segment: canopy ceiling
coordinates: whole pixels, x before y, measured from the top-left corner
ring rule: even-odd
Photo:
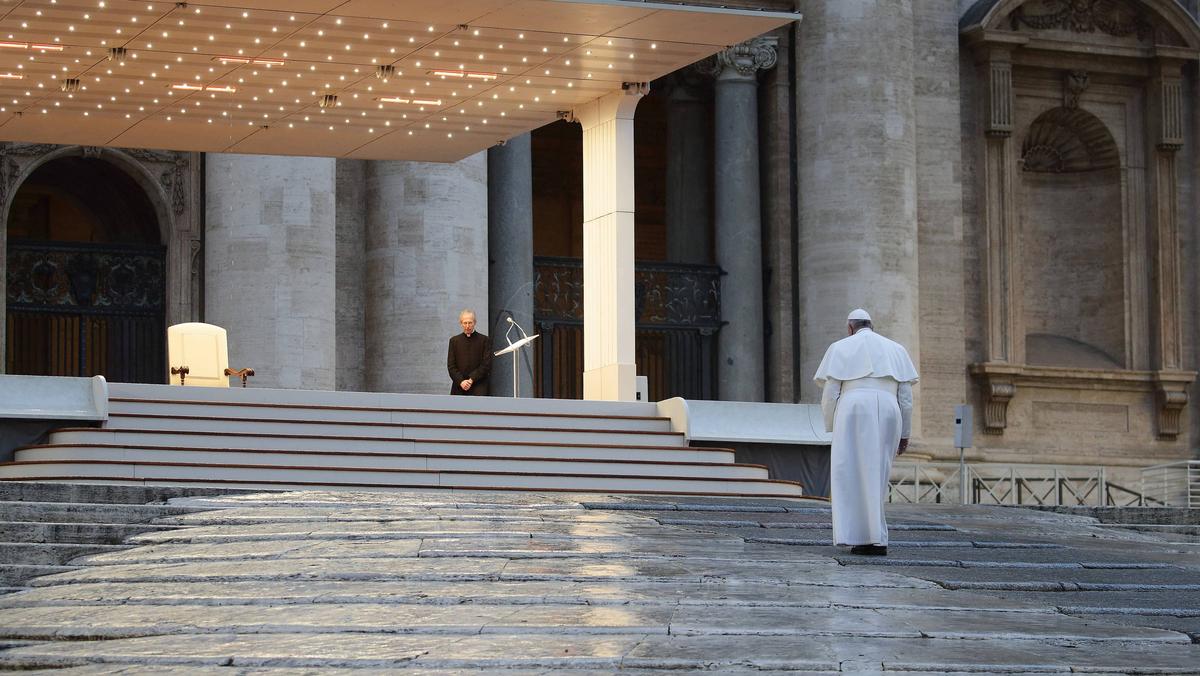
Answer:
[[[244,0],[185,2],[111,0],[38,0],[0,3],[0,140],[201,151],[451,162],[552,121],[563,112],[621,87],[621,82],[647,82],[732,45],[800,18],[797,14],[711,9],[620,0]]]

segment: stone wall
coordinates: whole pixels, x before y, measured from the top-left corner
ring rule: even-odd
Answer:
[[[335,159],[210,154],[206,157],[207,185],[205,257],[206,321],[226,328],[232,368],[254,367],[256,386],[301,389],[335,389]]]
[[[388,161],[369,161],[366,171],[366,306],[365,310],[366,388],[371,391],[415,393],[449,393],[450,383],[445,367],[448,338],[461,331],[457,323],[460,309],[473,309],[480,320],[489,317],[488,298],[486,153],[479,153],[453,164]]]
[[[968,402],[965,338],[966,311],[969,304],[964,294],[963,189],[963,150],[960,114],[960,91],[958,17],[954,0],[915,0],[914,5],[914,106],[916,130],[916,155],[920,326],[919,442],[914,444],[913,452],[939,456],[953,455],[953,410],[956,405]]]
[[[336,299],[336,363],[337,369],[336,386],[338,390],[364,391],[366,382],[365,372],[366,364],[364,325],[366,301],[366,218],[365,183],[366,161],[338,159],[336,170]]]

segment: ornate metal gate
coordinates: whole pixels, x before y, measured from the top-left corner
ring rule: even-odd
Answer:
[[[9,240],[7,256],[7,323],[6,372],[16,374],[70,376],[102,375],[113,382],[165,382],[164,270],[165,246],[62,244]]]
[[[637,263],[635,268],[636,360],[638,374],[647,376],[650,401],[677,396],[695,399],[716,399],[715,372],[715,336],[720,327],[720,269],[715,266],[660,263]],[[535,350],[535,386],[539,397],[581,398],[583,362],[583,269],[581,259],[537,256],[535,262],[534,320],[542,337]]]

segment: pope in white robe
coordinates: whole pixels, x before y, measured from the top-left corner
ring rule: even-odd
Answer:
[[[849,336],[834,343],[828,348],[813,379],[822,390],[822,408],[826,430],[833,433],[831,452],[831,496],[834,544],[852,546],[852,553],[886,555],[888,533],[884,510],[892,459],[906,447],[911,428],[912,386],[919,378],[905,347],[873,331],[869,313],[857,308],[848,317]]]

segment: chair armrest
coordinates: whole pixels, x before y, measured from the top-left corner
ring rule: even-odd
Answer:
[[[242,387],[246,388],[247,378],[255,375],[254,369],[250,368],[236,369],[227,368],[223,371],[225,376],[239,376],[241,379]]]

